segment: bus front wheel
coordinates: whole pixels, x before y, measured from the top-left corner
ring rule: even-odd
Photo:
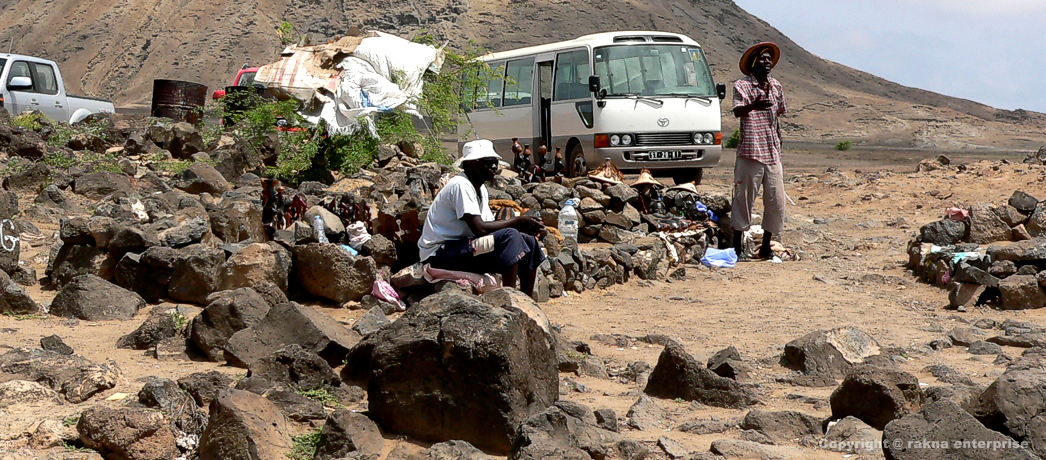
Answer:
[[[680,185],[689,182],[693,182],[698,185],[700,185],[703,177],[703,168],[685,168],[681,169],[675,170],[672,173],[673,180],[676,185]]]
[[[588,170],[582,146],[578,143],[570,150],[568,167],[569,169],[568,173],[570,177],[579,177],[585,175]]]

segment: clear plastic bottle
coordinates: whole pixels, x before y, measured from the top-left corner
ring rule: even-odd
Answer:
[[[316,214],[313,219],[313,227],[315,232],[315,236],[319,243],[330,243],[326,236],[325,231],[324,223],[322,217]]]
[[[578,237],[579,223],[579,216],[575,208],[579,204],[577,200],[572,198],[567,200],[564,207],[561,210],[558,217],[558,230],[565,239],[569,238],[577,241]]]

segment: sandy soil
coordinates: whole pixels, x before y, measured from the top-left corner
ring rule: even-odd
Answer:
[[[921,225],[939,218],[945,208],[955,205],[1004,201],[1017,188],[1042,196],[1045,168],[1020,164],[1021,154],[949,153],[954,163],[967,164],[967,170],[914,173],[916,162],[940,152],[855,149],[844,153],[810,146],[789,147],[784,160],[788,194],[797,204],[790,207],[783,243],[803,255],[801,261],[773,264],[762,262],[743,263],[729,270],[688,266],[684,282],[640,282],[555,299],[543,305],[553,323],[561,325],[566,339],[586,341],[611,370],[636,360],[655,364],[662,347],[633,341],[622,347],[592,338],[598,334],[620,334],[637,338],[654,332],[677,338],[701,361],[726,346],[735,346],[752,367],[765,410],[796,410],[825,418],[831,413],[826,400],[834,388],[804,388],[774,381],[791,372],[777,364],[785,343],[816,330],[852,325],[874,336],[883,347],[904,347],[910,358],[900,367],[931,386],[938,382],[922,370],[932,364],[947,364],[958,368],[979,384],[988,385],[1004,368],[993,364],[994,356],[975,356],[958,347],[928,354],[925,344],[954,328],[983,318],[1020,320],[1046,325],[1046,310],[1008,312],[979,307],[963,314],[948,310],[946,291],[918,282],[904,269],[906,245]],[[97,458],[96,454],[54,451],[30,453],[24,450],[28,432],[42,419],[64,419],[96,404],[120,404],[105,399],[117,393],[135,395],[148,375],[176,378],[195,372],[216,369],[239,377],[245,370],[204,362],[159,362],[140,351],[115,349],[116,339],[136,328],[148,313],[143,311],[133,322],[76,322],[54,317],[0,317],[0,353],[7,347],[38,347],[40,338],[56,333],[80,354],[94,361],[115,360],[125,375],[118,386],[80,405],[13,407],[0,412],[0,459],[5,448],[18,458]],[[714,439],[739,437],[736,428],[721,434],[697,436],[675,430],[685,421],[742,418],[747,410],[727,410],[668,400],[655,400],[667,413],[664,431],[638,431],[622,428],[623,435],[659,452],[655,441],[663,435],[681,442],[692,451],[706,451]],[[560,375],[584,386],[584,393],[564,388],[562,397],[597,408],[614,408],[623,427],[627,410],[642,392],[639,386],[589,376]],[[702,189],[728,192],[733,158],[726,158],[720,168],[707,172]],[[791,444],[795,459],[839,459],[843,454]],[[347,325],[362,315],[362,311],[319,307]],[[24,247],[23,256],[42,275],[45,266],[34,256],[48,247]],[[55,293],[36,286],[27,289],[40,303],[48,303]],[[793,395],[811,396],[817,402],[805,403]],[[1002,347],[1009,356],[1019,355],[1020,349]],[[40,224],[48,236],[56,227]],[[400,441],[387,443],[387,450]]]

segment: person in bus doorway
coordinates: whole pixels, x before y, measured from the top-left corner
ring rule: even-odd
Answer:
[[[780,59],[780,48],[772,42],[763,42],[750,47],[742,56],[739,63],[740,71],[747,76],[735,82],[733,98],[733,114],[740,119],[740,140],[737,147],[734,174],[734,188],[731,218],[734,247],[739,259],[747,259],[742,234],[750,229],[753,204],[762,189],[764,206],[762,224],[764,231],[762,243],[755,256],[768,261],[775,256],[770,245],[772,235],[779,234],[783,229],[785,197],[781,159],[781,138],[779,118],[786,110],[782,84],[771,76],[771,71]]]
[[[540,217],[525,215],[496,221],[490,208],[487,190],[483,183],[493,179],[498,172],[500,157],[489,140],[481,139],[464,144],[461,159],[457,161],[463,172],[450,180],[436,195],[429,209],[418,244],[421,260],[435,268],[476,273],[500,273],[504,286],[515,287],[517,279],[520,283],[520,290],[533,298],[537,269],[545,259],[535,236],[545,228]]]

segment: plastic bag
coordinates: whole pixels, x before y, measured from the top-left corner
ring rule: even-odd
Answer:
[[[366,242],[367,242],[371,239],[371,235],[367,231],[365,224],[361,221],[357,221],[346,227],[346,229],[349,239],[349,245],[355,249],[360,250]]]
[[[733,248],[720,250],[715,248],[709,247],[706,251],[704,257],[702,257],[701,261],[705,266],[724,268],[731,268],[735,266],[738,260],[737,256]]]
[[[400,299],[398,294],[392,286],[387,282],[383,280],[376,280],[373,285],[371,295],[379,299],[390,303],[396,306],[399,311],[406,311],[406,306]]]

